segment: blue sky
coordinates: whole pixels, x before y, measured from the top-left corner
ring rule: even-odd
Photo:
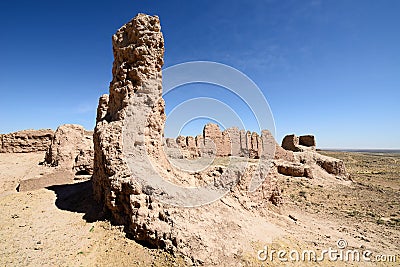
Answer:
[[[165,67],[188,61],[203,60],[219,62],[233,67],[243,72],[261,88],[271,108],[275,121],[277,142],[287,133],[305,134],[310,132],[316,135],[318,146],[327,148],[400,148],[400,33],[400,1],[261,1],[203,1],[82,1],[68,0],[44,1],[0,1],[0,27],[2,36],[0,44],[0,132],[4,133],[29,128],[54,128],[63,123],[79,123],[89,129],[94,127],[95,111],[99,95],[107,93],[111,76],[112,58],[111,35],[139,12],[159,15],[165,40]],[[167,112],[174,104],[173,99],[166,98]],[[213,87],[203,85],[202,90],[211,92]]]

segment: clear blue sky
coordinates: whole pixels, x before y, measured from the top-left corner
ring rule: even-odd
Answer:
[[[111,77],[112,57],[111,36],[121,26],[140,12],[159,15],[165,40],[165,67],[192,60],[206,60],[220,62],[238,69],[246,74],[262,89],[274,115],[278,142],[288,133],[304,134],[315,133],[319,147],[342,148],[400,148],[400,15],[400,1],[316,1],[251,1],[247,0],[231,1],[86,1],[64,0],[18,1],[0,1],[0,26],[2,38],[0,44],[0,132],[4,133],[29,128],[54,128],[63,123],[79,123],[89,129],[94,127],[95,111],[99,95],[107,92]]]

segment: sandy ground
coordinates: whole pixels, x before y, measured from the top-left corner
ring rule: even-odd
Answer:
[[[39,178],[44,175],[53,172],[52,168],[47,168],[39,164],[39,162],[44,161],[44,153],[0,153],[0,195],[6,194],[10,192],[15,192],[16,189],[20,181],[35,178]]]
[[[285,200],[285,204],[279,212],[292,216],[297,219],[296,226],[286,230],[294,236],[310,245],[314,244],[319,249],[327,248],[331,246],[335,248],[337,240],[344,239],[348,244],[348,248],[373,251],[373,256],[388,255],[396,255],[397,263],[379,262],[375,261],[372,265],[400,266],[400,195],[399,191],[400,181],[400,154],[378,154],[339,152],[320,152],[323,154],[343,159],[350,174],[352,182],[318,179],[308,179],[291,177],[279,180]],[[366,266],[360,263],[355,266]]]
[[[0,266],[183,266],[184,262],[179,256],[175,257],[161,251],[147,248],[126,237],[121,228],[110,224],[92,198],[90,181],[77,181],[58,173],[54,174],[54,169],[37,164],[44,158],[43,152],[33,154],[0,154]],[[281,176],[280,184],[285,202],[281,207],[272,207],[267,213],[268,221],[282,229],[285,234],[270,243],[254,244],[254,251],[247,254],[240,261],[241,266],[279,266],[280,261],[259,261],[256,253],[266,245],[270,249],[300,250],[311,249],[318,251],[331,247],[336,248],[338,239],[346,240],[348,249],[371,250],[374,256],[379,255],[396,256],[397,262],[374,263],[340,262],[292,262],[287,266],[382,266],[400,266],[400,193],[400,154],[384,155],[353,153],[326,152],[326,154],[343,159],[352,175],[353,183],[339,180],[310,179]],[[58,176],[58,185],[49,186],[40,183],[53,175]],[[28,191],[16,192],[19,183],[25,184]]]

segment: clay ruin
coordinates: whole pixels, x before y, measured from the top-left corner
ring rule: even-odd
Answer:
[[[54,131],[50,129],[44,129],[40,130],[25,130],[7,134],[0,134],[0,153],[28,153],[35,152],[46,151],[50,145],[54,134]]]
[[[242,130],[240,130],[236,127],[229,128],[223,131],[222,132],[217,124],[210,123],[204,126],[203,133],[195,137],[191,136],[179,136],[175,139],[167,138],[164,141],[165,150],[169,157],[189,158],[206,157],[216,156],[221,157],[233,156],[244,157],[254,159],[259,159],[261,155],[261,138],[258,133]],[[178,148],[181,153],[175,152]]]
[[[92,174],[93,192],[96,199],[110,215],[113,222],[123,226],[130,237],[150,247],[164,249],[184,256],[188,264],[225,264],[243,251],[251,251],[253,242],[264,242],[273,238],[254,231],[254,226],[272,228],[266,218],[271,207],[282,203],[281,192],[276,181],[284,175],[297,177],[347,179],[348,177],[343,161],[321,155],[316,150],[315,136],[307,135],[298,137],[293,134],[285,137],[280,147],[268,130],[262,130],[260,134],[233,127],[222,131],[217,124],[206,124],[202,133],[196,136],[179,136],[175,139],[163,137],[163,131],[165,120],[164,101],[162,97],[162,72],[164,49],[164,41],[158,17],[139,14],[131,21],[119,29],[113,37],[114,64],[112,69],[113,79],[110,84],[109,95],[100,96],[97,112],[95,132],[86,131],[82,126],[71,124],[62,125],[56,130],[23,131],[0,136],[0,153],[46,151],[45,163],[57,169],[59,175],[64,177],[80,174]],[[38,180],[27,180],[20,188],[34,188],[29,184]],[[179,164],[195,167],[187,169],[181,168]],[[47,176],[46,185],[53,184]]]
[[[119,29],[113,37],[114,62],[113,67],[113,79],[110,84],[109,96],[104,95],[100,98],[97,113],[97,120],[94,136],[94,171],[92,179],[95,197],[110,214],[114,222],[125,226],[125,231],[136,240],[151,247],[162,248],[173,253],[177,252],[185,256],[187,261],[194,264],[219,264],[243,250],[250,249],[252,242],[263,241],[272,237],[251,231],[255,223],[260,227],[270,227],[264,218],[269,205],[277,205],[281,202],[280,191],[275,182],[282,175],[301,176],[312,178],[316,175],[335,175],[346,179],[345,167],[341,161],[319,155],[315,150],[315,140],[310,136],[301,138],[301,143],[295,136],[285,138],[283,148],[276,143],[269,131],[264,130],[259,134],[233,128],[222,131],[214,124],[206,125],[202,134],[195,137],[179,137],[175,139],[163,139],[163,125],[165,121],[164,102],[162,98],[162,72],[164,48],[164,42],[158,17],[139,14],[131,21]],[[180,189],[181,202],[172,205],[168,201],[176,196],[165,186],[153,182],[159,177],[182,187],[209,185],[226,193],[223,198],[219,198],[205,205],[195,205],[190,209],[184,208],[186,201],[195,201],[194,196]],[[194,160],[210,157],[239,159],[226,165],[212,165],[202,171],[186,172],[178,169],[170,164],[168,157],[173,158]],[[222,229],[242,229],[228,233]],[[224,240],[224,249],[221,248],[220,240]],[[259,181],[258,186],[253,187],[255,181]]]
[[[209,157],[216,156],[220,157],[235,156],[258,160],[261,154],[262,140],[258,133],[242,130],[240,131],[235,127],[227,129],[221,132],[218,125],[214,124],[208,124],[204,127],[203,134],[195,137],[189,136],[179,136],[175,139],[171,138],[164,139],[164,150],[168,157],[174,159],[182,159],[186,158],[190,159],[202,157]],[[281,148],[276,142],[275,147],[274,163],[278,173],[290,176],[313,178],[312,170],[313,166],[317,165],[324,169],[327,173],[346,179],[347,173],[343,161],[321,155],[316,152],[316,143],[314,135],[305,135],[298,137],[293,134],[284,137]],[[206,150],[204,140],[210,139],[210,144],[216,144],[215,146],[211,146]],[[193,142],[194,138],[197,142]]]
[[[94,157],[93,140],[93,131],[87,131],[81,125],[73,124],[66,124],[58,127],[56,131],[50,129],[32,130],[25,130],[13,133],[5,134],[0,134],[0,153],[22,153],[45,152],[45,157],[43,163],[49,166],[54,167],[61,171],[66,171],[75,174],[80,174],[91,175],[93,172],[93,161]]]
[[[93,161],[94,157],[93,140],[93,131],[86,131],[81,125],[73,124],[66,124],[58,127],[52,138],[51,144],[45,154],[45,163],[53,167],[57,167],[59,169],[75,173],[73,174],[89,175],[93,173]]]
[[[282,148],[295,152],[298,152],[313,149],[315,150],[316,144],[315,137],[312,135],[304,135],[299,137],[294,134],[290,134],[292,135],[286,135],[283,140],[282,143]]]

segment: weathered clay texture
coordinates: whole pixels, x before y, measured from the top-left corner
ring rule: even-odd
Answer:
[[[305,135],[298,137],[293,134],[285,136],[282,142],[282,146],[285,150],[293,155],[296,161],[301,163],[307,166],[306,169],[311,165],[314,169],[318,166],[320,167],[328,173],[334,175],[339,178],[348,179],[349,175],[347,172],[343,161],[341,160],[326,156],[324,156],[316,152],[316,143],[314,135]],[[278,167],[278,171],[283,174],[287,175],[298,176],[304,176],[302,175],[293,175],[290,173],[301,173],[296,171],[297,167],[289,166],[285,165],[285,166]],[[294,161],[284,156],[281,158],[285,158],[289,161]],[[310,173],[309,177],[312,177],[311,170],[306,173]],[[278,153],[282,153],[278,147],[277,149]]]
[[[237,156],[253,159],[260,159],[262,152],[262,138],[255,132],[246,132],[235,127],[229,128],[223,131],[222,132],[217,124],[210,123],[205,125],[202,134],[195,137],[189,136],[178,136],[175,140],[167,137],[168,141],[164,142],[166,152],[169,157],[174,158],[184,158],[211,157],[216,156],[218,157]],[[276,160],[281,158],[290,161],[294,161],[293,152],[282,149],[277,143],[276,145],[275,156]]]
[[[301,150],[298,148],[299,144],[299,138],[293,134],[290,135],[286,135],[283,140],[282,143],[282,148],[288,150],[296,152]]]
[[[299,145],[310,147],[315,147],[316,145],[315,137],[312,135],[304,135],[299,137]]]
[[[0,153],[26,153],[33,152],[46,151],[51,144],[54,133],[54,131],[50,129],[43,129],[39,130],[25,130],[7,134],[0,134]]]
[[[125,225],[127,231],[133,238],[151,246],[181,253],[192,263],[210,263],[217,264],[226,261],[226,254],[233,255],[243,248],[250,251],[252,241],[265,241],[266,237],[251,231],[253,222],[258,222],[261,227],[272,227],[261,217],[268,203],[280,203],[279,192],[272,177],[268,177],[269,164],[249,163],[245,160],[233,166],[212,166],[203,172],[188,173],[172,168],[163,151],[163,146],[186,149],[188,159],[208,154],[223,156],[244,153],[238,148],[240,133],[230,135],[228,131],[221,132],[219,128],[211,125],[206,126],[203,136],[191,137],[179,137],[175,145],[171,140],[163,140],[163,125],[165,120],[164,103],[162,97],[161,68],[163,64],[164,43],[158,17],[139,14],[133,20],[122,27],[113,37],[114,62],[113,67],[113,79],[110,85],[110,94],[108,100],[106,96],[100,97],[94,138],[95,158],[93,179],[94,195],[110,213],[114,222]],[[223,198],[225,202],[218,200],[208,205],[191,209],[175,207],[161,202],[159,198],[166,197],[161,188],[155,188],[144,183],[157,172],[171,182],[189,186],[197,186],[211,182],[214,187],[223,191],[232,189],[231,194]],[[251,194],[246,191],[258,179],[261,185]],[[229,241],[225,235],[231,230],[219,231],[227,228],[232,229],[241,228],[246,229],[230,234]],[[232,137],[236,138],[233,152],[230,145],[224,146]],[[259,151],[260,142],[256,139],[251,149]],[[223,250],[221,245],[222,240],[228,241]],[[232,188],[239,181],[239,187]],[[154,165],[151,169],[148,162]],[[190,198],[195,196],[185,195]]]
[[[304,135],[299,137],[293,134],[289,135],[286,135],[283,140],[282,143],[282,148],[283,148],[290,151],[297,152],[307,151],[311,151],[316,149],[316,144],[315,137],[312,135]]]
[[[276,184],[279,175],[276,161],[293,161],[290,166],[300,166],[299,169],[287,168],[281,171],[287,175],[312,176],[308,173],[309,167],[304,165],[309,158],[302,160],[291,151],[280,150],[276,153],[277,144],[269,131],[263,130],[260,134],[242,131],[234,128],[221,131],[217,125],[211,124],[206,125],[202,134],[195,137],[179,137],[175,140],[163,138],[163,126],[165,121],[164,104],[162,97],[162,73],[164,42],[158,17],[139,14],[131,21],[119,29],[113,37],[114,62],[113,67],[113,79],[110,84],[110,95],[100,97],[94,136],[94,161],[93,188],[96,199],[104,205],[104,209],[109,212],[113,221],[124,226],[131,237],[151,247],[162,248],[170,252],[182,254],[189,264],[228,265],[234,263],[236,255],[254,252],[253,243],[270,241],[274,233],[279,233],[279,228],[268,223],[266,219],[266,212],[272,203],[276,205],[281,204],[280,191]],[[188,172],[174,167],[167,159],[170,149],[179,158],[190,162],[216,156],[232,160],[226,164],[208,166],[205,170]],[[201,191],[209,186],[216,190],[203,195],[192,194],[191,188]],[[200,206],[197,201],[202,197],[213,197],[220,196]],[[180,197],[176,203],[167,202],[176,196]],[[156,182],[161,176],[166,182],[161,185]],[[168,191],[168,186],[178,188],[175,192]],[[328,170],[331,165],[321,162]],[[254,227],[258,229],[269,229],[269,231],[257,231]],[[225,195],[218,195],[221,191]]]
[[[55,133],[50,146],[45,156],[45,162],[50,165],[57,168],[80,174],[91,174],[93,171],[93,159],[94,155],[93,144],[93,132],[85,130],[82,125],[72,124],[66,124],[58,127]]]

